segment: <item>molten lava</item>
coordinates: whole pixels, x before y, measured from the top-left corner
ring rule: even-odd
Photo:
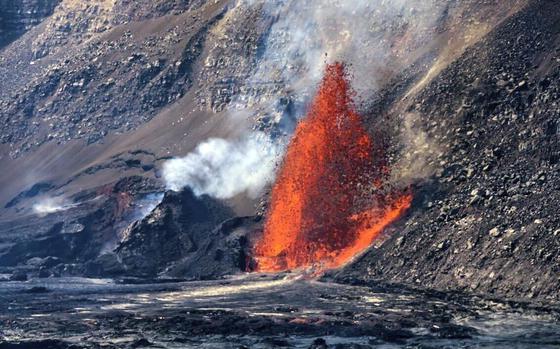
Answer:
[[[324,79],[305,119],[299,123],[289,147],[272,192],[271,203],[263,235],[254,248],[258,271],[278,271],[296,268],[314,266],[321,268],[332,268],[340,266],[349,261],[352,257],[368,248],[385,227],[397,219],[411,205],[411,194],[389,192],[383,188],[389,174],[382,150],[374,142],[364,127],[352,101],[353,92],[347,78],[343,64],[335,63],[327,67]]]

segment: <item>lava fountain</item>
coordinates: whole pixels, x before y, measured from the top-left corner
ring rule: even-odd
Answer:
[[[396,193],[386,188],[390,172],[381,147],[375,144],[363,125],[362,120],[353,103],[353,92],[343,64],[335,63],[327,66],[324,78],[306,117],[298,125],[289,146],[272,191],[271,202],[262,237],[256,244],[254,250],[258,271],[269,272],[313,266],[322,269],[339,267],[361,252],[368,248],[384,229],[402,215],[411,204],[412,196],[405,191]]]

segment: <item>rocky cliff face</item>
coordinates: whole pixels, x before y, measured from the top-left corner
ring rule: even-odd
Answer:
[[[53,13],[55,7],[59,4],[61,0],[23,0],[19,1],[3,0],[0,3],[0,49],[4,46],[15,40],[31,28]]]
[[[15,104],[11,102],[14,96],[10,95],[1,102],[0,118],[10,118],[9,127],[1,136],[1,142],[13,144],[16,148],[10,156],[16,157],[24,152],[50,141],[65,143],[72,139],[85,138],[88,143],[97,142],[111,132],[131,130],[148,121],[162,108],[181,99],[193,84],[192,72],[209,30],[223,14],[223,6],[214,6],[174,16],[169,22],[164,19],[147,19],[142,32],[133,35],[134,25],[123,24],[114,34],[118,37],[110,41],[101,34],[108,31],[111,27],[143,16],[128,8],[131,4],[107,8],[70,8],[68,4],[63,4],[55,15],[47,22],[45,31],[40,34],[42,38],[33,43],[32,57],[48,59],[62,54],[60,47],[66,47],[90,40],[82,49],[73,52],[73,58],[60,61],[45,68],[21,90],[22,96]],[[37,121],[49,119],[55,115],[55,120],[47,125]],[[147,11],[154,17],[158,17],[156,12]],[[79,18],[73,18],[75,13],[79,14]],[[197,21],[197,16],[205,16]],[[119,17],[113,11],[124,16]]]

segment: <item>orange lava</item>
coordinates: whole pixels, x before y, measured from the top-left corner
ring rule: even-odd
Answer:
[[[356,255],[368,248],[384,229],[402,215],[411,204],[412,196],[406,193],[381,193],[389,172],[381,149],[375,145],[371,137],[364,127],[352,101],[353,91],[348,81],[343,63],[335,63],[327,67],[324,79],[305,119],[300,122],[292,139],[272,192],[271,203],[262,238],[255,245],[255,257],[258,271],[270,272],[304,267],[333,268],[343,265]]]

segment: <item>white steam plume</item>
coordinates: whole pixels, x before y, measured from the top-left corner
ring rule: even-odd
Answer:
[[[163,176],[169,189],[176,191],[188,186],[198,195],[206,194],[219,199],[228,199],[245,192],[252,198],[256,198],[269,182],[273,180],[275,167],[279,156],[282,152],[281,146],[271,141],[269,137],[262,133],[256,132],[237,140],[229,140],[214,138],[201,143],[193,152],[182,158],[173,159],[166,162],[163,167]]]
[[[68,202],[62,197],[45,197],[38,200],[32,207],[34,213],[42,217],[55,212],[64,211],[76,206],[76,205]]]

